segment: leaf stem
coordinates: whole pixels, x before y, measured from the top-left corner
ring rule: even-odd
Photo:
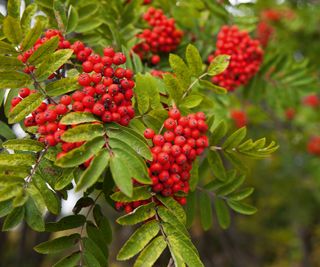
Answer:
[[[28,187],[27,186],[31,181],[33,176],[37,170],[37,167],[38,169],[40,163],[41,163],[42,158],[44,157],[48,150],[49,146],[46,146],[45,149],[44,149],[40,152],[36,162],[27,178],[25,180],[24,188]]]
[[[190,84],[190,85],[182,96],[182,99],[184,99],[188,94],[194,85],[203,78],[209,74],[207,72],[205,73],[200,76]]]

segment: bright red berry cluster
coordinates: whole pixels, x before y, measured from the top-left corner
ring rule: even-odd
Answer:
[[[233,120],[236,127],[239,128],[243,127],[247,125],[247,116],[245,112],[240,110],[233,110],[230,112],[230,116],[232,120]]]
[[[82,58],[82,66],[84,73],[79,75],[78,82],[83,88],[81,91],[76,91],[72,97],[74,101],[72,108],[75,111],[81,111],[90,112],[100,117],[103,122],[116,122],[122,125],[126,126],[134,116],[134,109],[132,105],[133,89],[135,85],[133,78],[134,73],[129,69],[118,67],[126,62],[126,56],[122,53],[117,53],[111,48],[104,48],[104,57],[97,54],[92,54],[85,58]],[[77,56],[83,49],[78,52],[79,46],[77,49]]]
[[[151,63],[155,65],[160,62],[160,58],[159,53],[168,53],[172,51],[176,50],[181,41],[183,35],[182,31],[176,28],[174,19],[166,17],[161,9],[156,9],[151,6],[145,14],[144,13],[143,19],[149,24],[150,28],[146,29],[141,33],[136,36],[143,40],[133,47],[133,51],[139,55],[141,59],[150,60]]]
[[[311,138],[310,139],[307,145],[307,149],[309,153],[317,156],[320,156],[320,136],[315,136]]]
[[[152,140],[153,145],[151,149],[153,160],[148,163],[148,171],[152,181],[152,191],[157,194],[160,194],[166,197],[172,196],[182,205],[186,205],[186,198],[176,196],[176,193],[181,192],[185,194],[189,193],[189,186],[190,172],[192,168],[192,164],[196,157],[202,154],[204,150],[209,144],[206,134],[208,127],[205,121],[206,117],[204,113],[200,112],[186,116],[181,116],[180,111],[176,108],[169,110],[169,118],[164,121],[164,128],[167,130],[162,134],[155,134],[154,130],[147,128],[144,133],[145,138]],[[129,203],[121,203],[117,202],[116,208],[125,208],[125,211],[130,211],[139,204],[135,202]]]
[[[44,36],[38,39],[35,43],[32,48],[29,49],[22,54],[18,56],[18,59],[22,61],[23,63],[27,63],[31,55],[41,46],[49,40],[54,37],[57,36],[59,37],[58,49],[66,49],[70,48],[71,45],[69,41],[64,38],[60,31],[54,29],[50,29],[45,32]],[[35,69],[35,67],[29,64],[25,67],[24,72],[27,73],[33,72]],[[55,74],[53,74],[48,78],[50,79],[55,77]]]
[[[216,45],[217,49],[213,54],[209,56],[208,61],[210,62],[218,55],[226,54],[231,56],[231,60],[227,69],[222,73],[212,78],[212,82],[217,84],[230,90],[233,90],[242,85],[247,84],[250,79],[254,76],[259,69],[263,58],[263,51],[260,46],[260,42],[257,40],[252,40],[247,31],[240,31],[237,26],[223,26],[218,34]]]
[[[71,45],[57,30],[48,30],[43,38],[39,39],[37,44],[19,58],[25,63],[34,51],[42,44],[54,36],[59,36],[59,49],[64,48],[69,48],[73,49],[76,59],[82,63],[82,72],[78,77],[78,83],[82,88],[70,94],[61,96],[58,103],[52,100],[44,102],[24,120],[25,127],[37,126],[38,140],[50,146],[61,145],[61,151],[57,157],[61,157],[67,152],[77,147],[81,146],[84,142],[68,143],[61,140],[61,136],[70,126],[64,125],[60,123],[62,116],[71,111],[88,112],[92,113],[97,116],[104,122],[116,122],[124,126],[128,125],[130,121],[134,116],[134,109],[132,105],[133,89],[135,85],[133,78],[134,74],[132,70],[123,68],[120,66],[126,62],[126,58],[124,54],[115,52],[113,48],[108,47],[103,50],[103,56],[93,53],[92,49],[85,46],[82,42],[78,41]],[[23,88],[19,90],[19,95],[11,100],[11,109],[20,103],[22,99],[37,91],[32,91],[28,88]],[[91,159],[83,165],[88,166]]]
[[[319,97],[315,94],[310,94],[312,95],[309,95],[305,97],[304,96],[303,103],[306,107],[307,106],[311,107],[316,108],[320,105],[320,101]]]

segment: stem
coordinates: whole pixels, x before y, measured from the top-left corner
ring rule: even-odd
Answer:
[[[198,186],[195,188],[202,192],[205,192],[212,196],[214,198],[219,198],[224,200],[228,200],[228,198],[223,196],[219,196],[217,195],[213,192],[203,188],[199,186]]]
[[[223,148],[218,146],[210,146],[210,150],[216,151],[217,150],[223,150]]]
[[[32,179],[33,176],[37,170],[38,167],[42,159],[48,150],[49,146],[46,146],[44,150],[42,150],[39,154],[39,156],[28,177],[26,178],[24,187],[27,187],[28,183],[30,183]]]
[[[207,73],[205,73],[203,74],[197,78],[197,79],[192,82],[183,95],[182,98],[183,99],[187,96],[189,92],[195,84],[203,78],[209,74]]]

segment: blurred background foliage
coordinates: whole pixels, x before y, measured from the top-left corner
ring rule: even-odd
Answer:
[[[310,106],[302,100],[311,93],[319,94],[320,27],[320,3],[316,0],[264,0],[250,1],[196,0],[153,0],[152,6],[161,8],[176,20],[178,25],[185,33],[182,44],[176,53],[183,55],[186,45],[191,42],[197,46],[204,60],[215,49],[216,35],[222,25],[234,23],[265,43],[265,57],[263,66],[254,79],[246,86],[226,95],[208,95],[215,103],[211,111],[218,119],[234,124],[230,116],[231,110],[240,110],[245,112],[248,131],[253,138],[265,137],[278,141],[280,148],[271,159],[254,163],[247,162],[253,166],[246,185],[256,187],[251,201],[260,210],[253,216],[232,216],[231,228],[222,231],[215,220],[213,229],[203,233],[198,218],[190,229],[205,266],[232,267],[312,267],[320,266],[320,169],[319,158],[309,154],[306,147],[309,139],[319,132],[320,106]],[[127,7],[123,1],[93,0],[66,0],[66,5],[72,5],[70,11],[75,23],[69,37],[80,39],[98,50],[107,45],[130,49],[137,41],[135,36],[144,26],[140,16],[149,7],[140,5]],[[0,234],[0,267],[18,266],[29,267],[51,266],[55,259],[44,257],[33,252],[32,247],[50,237],[45,233],[35,233],[22,224],[13,232]],[[114,260],[116,252],[131,230],[114,225],[115,237],[110,258]],[[52,0],[35,0],[40,11],[48,17],[51,26],[57,27],[52,10]],[[169,70],[167,57],[163,57],[156,69]],[[6,129],[3,140],[12,138],[13,133],[5,124],[1,124],[2,129]],[[113,261],[109,266],[130,266],[130,264]],[[69,209],[74,203],[67,203],[63,211],[71,213]],[[106,211],[110,217],[118,216],[111,209]],[[6,1],[0,1],[4,16]],[[288,118],[288,109],[292,111],[293,117]],[[144,70],[149,71],[152,67],[145,65]],[[34,2],[25,0],[26,5]]]

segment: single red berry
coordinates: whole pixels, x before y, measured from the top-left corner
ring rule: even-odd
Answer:
[[[19,93],[20,97],[24,98],[30,95],[30,89],[28,88],[21,88],[19,91]]]
[[[155,135],[155,133],[153,129],[149,128],[147,128],[144,132],[144,137],[148,139],[152,139]]]

